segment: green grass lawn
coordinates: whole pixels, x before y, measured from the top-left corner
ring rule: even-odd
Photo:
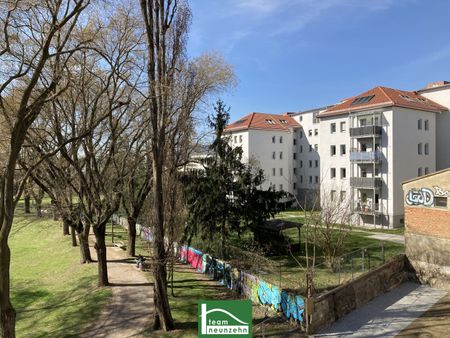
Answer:
[[[79,264],[79,247],[71,247],[69,236],[63,238],[61,223],[53,221],[47,218],[37,218],[33,216],[23,216],[20,212],[16,215],[9,242],[11,249],[11,280],[12,302],[17,312],[17,337],[77,337],[85,325],[94,319],[96,315],[106,302],[111,293],[109,289],[101,289],[97,287],[97,264],[83,265]]]

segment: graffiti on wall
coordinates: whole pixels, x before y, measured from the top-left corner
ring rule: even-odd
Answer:
[[[434,186],[433,188],[435,189],[435,196],[440,197],[444,197],[448,196],[449,192],[450,191],[445,190],[442,188],[438,186]]]
[[[411,206],[425,206],[429,207],[434,205],[435,197],[445,197],[449,195],[449,191],[445,190],[438,186],[433,186],[434,190],[434,193],[431,189],[423,187],[419,189],[414,188],[408,191],[405,199],[407,204]]]
[[[418,189],[410,189],[406,195],[406,202],[408,205],[415,206],[423,205],[424,206],[432,206],[434,202],[434,194],[432,190],[427,188],[422,188]]]

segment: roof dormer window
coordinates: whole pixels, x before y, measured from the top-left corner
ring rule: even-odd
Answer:
[[[271,124],[275,124],[273,120],[271,119],[265,119],[266,123]]]

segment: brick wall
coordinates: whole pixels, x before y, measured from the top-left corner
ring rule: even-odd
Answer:
[[[447,209],[420,207],[413,207],[405,206],[405,222],[407,230],[411,232],[427,235],[443,237],[450,237],[450,211]]]

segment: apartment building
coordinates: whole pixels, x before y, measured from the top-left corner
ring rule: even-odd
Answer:
[[[288,191],[298,196],[301,203],[308,205],[318,194],[323,201],[325,196],[349,205],[353,224],[365,226],[401,227],[404,223],[404,216],[402,182],[420,176],[445,168],[450,166],[450,88],[450,83],[442,81],[430,84],[424,89],[417,91],[405,91],[384,87],[377,87],[328,107],[288,114],[297,124],[292,135],[297,137],[297,149],[293,148],[293,152],[297,151],[296,160],[282,170],[293,173],[285,178],[283,185],[291,187]],[[267,155],[267,149],[263,144],[257,143],[259,159]],[[271,169],[270,162],[264,161],[260,164],[269,179]],[[264,142],[268,137],[260,137],[258,142]]]
[[[296,196],[297,185],[298,147],[298,141],[300,125],[297,121],[287,115],[280,115],[260,113],[255,112],[241,118],[237,121],[232,123],[226,127],[225,131],[230,137],[230,141],[233,146],[241,146],[243,150],[243,159],[244,161],[264,170],[266,181],[261,188],[265,189],[271,187],[279,191],[283,190]]]

